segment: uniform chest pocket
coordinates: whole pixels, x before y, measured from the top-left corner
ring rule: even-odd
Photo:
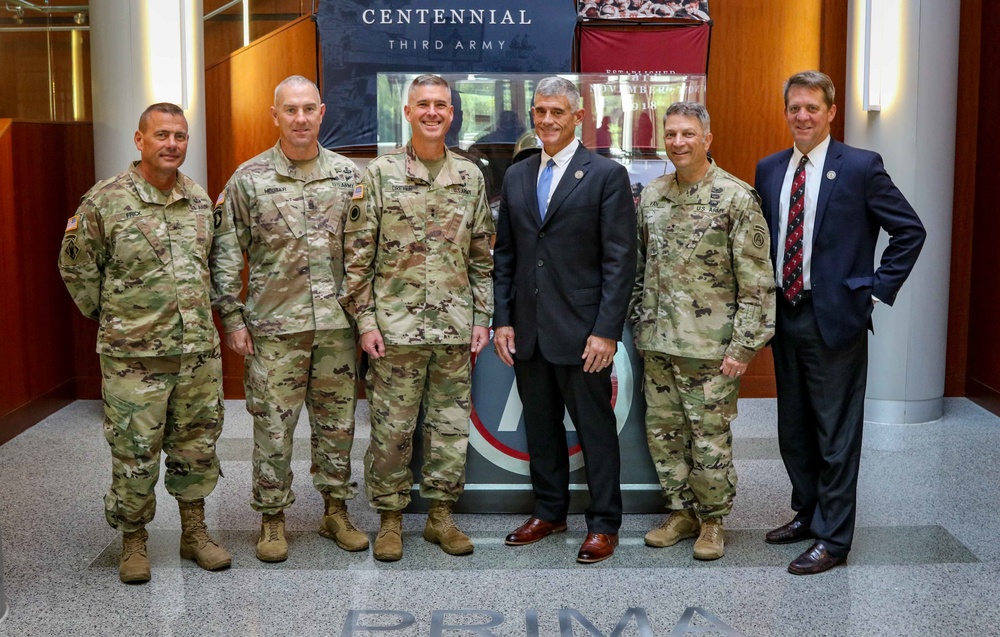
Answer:
[[[262,202],[256,228],[264,240],[268,242],[277,240],[279,242],[301,238],[305,233],[306,227],[303,202],[301,198],[281,196],[273,196],[270,200]]]
[[[687,231],[688,239],[682,250],[683,260],[688,261],[697,261],[707,266],[714,267],[720,265],[724,256],[728,255],[728,229],[724,219],[717,216],[713,216],[711,212],[704,212],[704,217],[693,219]]]
[[[384,209],[382,213],[380,233],[382,243],[388,248],[397,248],[410,245],[416,242],[417,238],[414,227],[417,222],[419,209],[423,204],[423,197],[408,193],[397,195],[384,196]]]
[[[129,225],[124,226],[114,234],[114,255],[118,260],[127,265],[150,261],[156,261],[165,264],[170,262],[170,253],[161,236],[166,237],[168,233],[163,220],[153,215],[146,215],[135,218]]]

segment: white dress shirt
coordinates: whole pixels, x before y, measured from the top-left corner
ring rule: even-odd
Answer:
[[[804,168],[806,177],[804,198],[803,221],[803,290],[812,290],[810,272],[814,225],[819,192],[822,181],[825,161],[830,142],[829,135],[808,153],[808,159]],[[776,271],[776,283],[778,288],[783,288],[782,275],[791,191],[794,174],[803,154],[797,147],[793,147],[793,152],[781,187],[779,203],[779,226]]]
[[[552,169],[552,181],[547,200],[546,209],[551,201],[552,195],[556,189],[569,163],[580,144],[579,140],[574,138],[568,145],[551,157],[543,149],[541,155],[541,160],[538,175],[536,179],[536,186],[541,176],[545,169],[549,159],[553,159],[555,163]]]

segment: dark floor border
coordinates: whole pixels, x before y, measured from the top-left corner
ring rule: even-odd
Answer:
[[[75,400],[75,380],[67,381],[39,397],[7,414],[0,417],[0,445],[6,443],[47,417],[66,406]]]

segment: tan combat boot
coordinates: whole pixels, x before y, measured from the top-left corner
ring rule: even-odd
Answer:
[[[148,533],[143,527],[136,531],[123,533],[122,548],[119,571],[120,580],[124,583],[147,583],[151,578],[150,564],[147,557],[146,544]]]
[[[724,545],[724,534],[722,518],[708,518],[702,521],[701,532],[694,545],[694,550],[693,554],[694,558],[701,560],[713,560],[721,558],[725,554]]]
[[[231,555],[209,535],[204,520],[204,499],[189,502],[178,501],[181,519],[182,533],[180,544],[180,556],[184,559],[194,560],[203,569],[213,571],[229,567],[231,563]]]
[[[325,516],[319,531],[320,535],[334,540],[339,547],[347,551],[359,551],[366,550],[369,546],[368,536],[355,527],[350,518],[344,501],[323,494],[325,505]]]
[[[683,539],[699,536],[699,520],[689,508],[684,510],[672,512],[662,524],[645,534],[644,539],[647,545],[653,547],[666,547],[671,546]]]
[[[398,561],[402,556],[402,542],[401,537],[402,511],[382,511],[381,515],[380,528],[374,543],[373,556],[377,561]]]
[[[440,545],[443,551],[451,555],[467,555],[473,553],[474,546],[470,538],[459,529],[453,520],[450,502],[438,502],[430,507],[424,533],[425,540]]]
[[[256,550],[256,555],[259,560],[266,562],[278,562],[286,560],[288,556],[288,545],[284,534],[285,518],[283,511],[276,514],[263,514],[261,528]]]

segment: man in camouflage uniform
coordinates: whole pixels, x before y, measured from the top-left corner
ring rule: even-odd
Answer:
[[[174,104],[160,103],[148,107],[141,116],[134,140],[142,159],[113,178],[99,182],[85,194],[75,215],[68,220],[59,257],[59,270],[71,296],[84,315],[100,322],[98,337],[105,415],[104,432],[112,451],[112,485],[104,500],[108,524],[124,533],[119,575],[126,584],[148,582],[151,576],[146,551],[146,525],[154,518],[156,505],[154,491],[160,468],[160,448],[166,453],[165,489],[179,501],[182,525],[180,554],[210,571],[230,566],[230,554],[208,535],[204,521],[204,498],[213,491],[221,471],[215,448],[223,423],[219,339],[211,317],[208,254],[215,241],[211,221],[211,202],[203,189],[177,170],[186,157],[188,125],[182,111]]]
[[[393,561],[402,558],[401,511],[410,502],[412,440],[420,407],[424,408],[423,438],[424,460],[421,496],[433,501],[423,536],[438,545],[448,554],[463,555],[473,552],[472,541],[456,527],[450,508],[463,491],[471,397],[470,358],[488,342],[492,303],[490,238],[494,230],[481,173],[475,165],[446,149],[444,140],[453,116],[449,86],[442,78],[424,74],[412,82],[404,112],[412,128],[412,139],[405,147],[376,159],[368,166],[351,207],[345,237],[347,271],[343,302],[357,320],[362,347],[371,359],[368,381],[372,428],[371,442],[365,458],[366,490],[372,506],[381,512],[381,522],[373,553],[376,560]]]
[[[677,171],[654,180],[644,189],[638,210],[639,258],[630,319],[635,323],[636,346],[644,356],[647,440],[671,514],[664,523],[645,535],[646,544],[660,548],[697,535],[693,557],[708,560],[724,556],[723,517],[731,512],[737,479],[732,460],[731,420],[735,417],[740,378],[758,349],[770,339],[774,330],[774,283],[769,262],[769,234],[754,190],[720,168],[706,155],[712,139],[708,112],[700,103],[679,101],[666,110],[664,129],[666,150]]]
[[[356,484],[351,482],[350,454],[353,440],[356,398],[355,331],[336,296],[343,280],[343,226],[359,172],[351,161],[319,146],[317,139],[325,109],[315,84],[302,76],[290,76],[277,85],[271,115],[281,134],[275,146],[241,165],[230,179],[215,208],[216,232],[235,239],[213,254],[216,275],[213,302],[224,326],[227,346],[245,357],[245,387],[247,407],[254,419],[253,484],[251,506],[263,516],[256,554],[262,562],[285,561],[289,550],[284,531],[284,510],[294,502],[291,467],[293,434],[304,403],[310,420],[313,485],[324,497],[325,511],[319,534],[334,540],[343,550],[358,551],[368,548],[368,537],[352,525],[344,501],[356,496]],[[241,303],[243,251],[250,261],[246,304]]]

